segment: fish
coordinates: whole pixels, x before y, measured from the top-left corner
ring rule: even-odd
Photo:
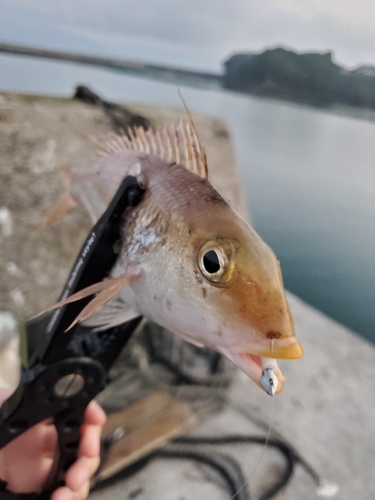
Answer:
[[[209,181],[206,155],[192,123],[183,121],[177,126],[172,126],[159,130],[129,130],[129,135],[121,135],[108,142],[96,162],[71,168],[68,189],[49,214],[48,225],[64,211],[77,204],[83,205],[94,224],[105,210],[126,175],[133,175],[146,190],[138,206],[127,209],[121,221],[118,258],[107,279],[67,298],[43,312],[90,295],[96,295],[74,321],[99,329],[109,328],[141,315],[196,345],[212,348],[228,358],[269,395],[280,394],[284,384],[284,378],[276,359],[299,359],[303,354],[303,348],[296,338],[292,316],[285,295],[279,261],[271,249],[248,223],[217,190]]]

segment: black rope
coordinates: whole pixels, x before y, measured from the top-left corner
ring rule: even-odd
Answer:
[[[282,454],[286,462],[285,468],[279,479],[262,493],[257,500],[271,500],[287,485],[293,476],[295,465],[300,462],[299,457],[286,444],[279,440],[262,436],[238,435],[230,435],[222,437],[184,437],[175,439],[166,448],[153,451],[121,474],[118,478],[129,478],[147,466],[153,459],[168,459],[189,460],[205,464],[220,474],[226,484],[231,500],[252,500],[248,486],[248,481],[239,463],[232,457],[225,454],[199,449],[200,446],[222,445],[251,444],[267,445],[276,449]],[[117,479],[113,478],[97,485],[95,489],[105,488],[107,484],[113,483]]]
[[[259,497],[259,500],[270,500],[286,486],[292,477],[296,463],[299,462],[299,457],[286,444],[279,440],[271,438],[267,438],[262,436],[238,435],[228,435],[230,436],[218,437],[187,437],[177,438],[174,443],[182,444],[191,446],[202,445],[219,445],[242,444],[249,443],[269,446],[278,450],[284,457],[286,461],[286,467],[281,477]]]
[[[192,460],[209,466],[218,472],[224,480],[228,488],[230,495],[237,500],[251,500],[250,494],[247,487],[247,483],[240,466],[233,458],[226,455],[217,453],[213,454],[202,451],[180,450],[169,448],[167,449],[161,449],[154,452],[149,456],[152,458]]]

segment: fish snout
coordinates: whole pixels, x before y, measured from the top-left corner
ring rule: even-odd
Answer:
[[[250,342],[248,346],[248,352],[265,357],[277,359],[297,359],[303,356],[304,351],[301,345],[296,339],[293,319],[290,312],[289,307],[284,297],[280,297],[279,304],[270,308],[268,314],[256,316],[253,321],[259,337]]]
[[[256,314],[254,310],[250,310],[246,319],[241,326],[241,340],[233,349],[237,352],[246,352],[264,357],[279,359],[297,359],[303,356],[304,351],[301,345],[297,340],[295,336],[294,323],[287,306],[283,308],[278,308],[276,312],[272,311],[266,315]]]

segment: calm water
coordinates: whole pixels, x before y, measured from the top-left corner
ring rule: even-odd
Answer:
[[[311,304],[375,343],[375,124],[303,107],[217,91],[209,91],[184,88],[183,93],[191,110],[223,118],[229,126],[234,142],[241,175],[255,227],[280,258],[286,287]],[[0,89],[4,90],[70,96],[76,83],[85,83],[107,98],[154,105],[181,106],[175,86],[66,63],[58,63],[5,56],[0,56]]]

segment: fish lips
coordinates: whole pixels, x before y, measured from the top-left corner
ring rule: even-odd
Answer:
[[[227,347],[234,353],[249,353],[252,355],[257,355],[263,357],[278,359],[298,359],[304,355],[304,351],[300,343],[292,336],[287,337],[276,339],[258,339],[253,342],[247,342],[242,344],[229,346]]]

